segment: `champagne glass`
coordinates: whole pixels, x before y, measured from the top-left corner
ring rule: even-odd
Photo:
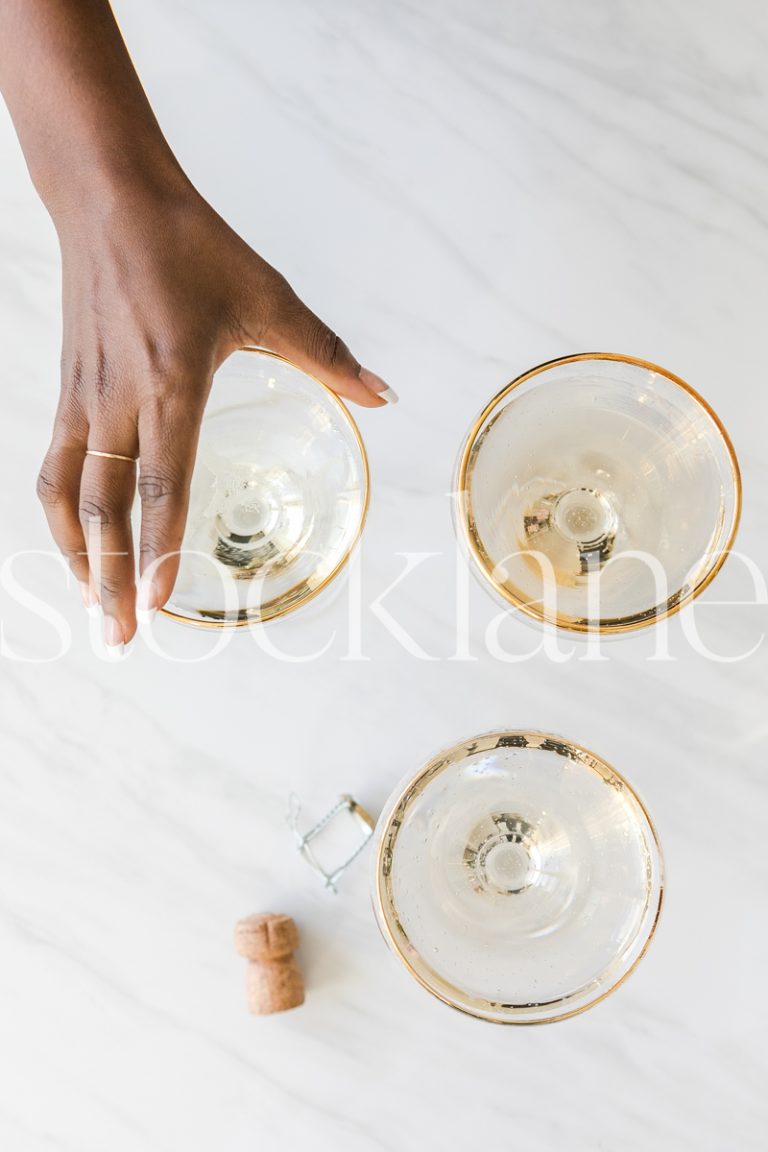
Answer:
[[[602,1000],[625,980],[645,953],[657,925],[663,894],[663,863],[651,817],[627,781],[599,757],[571,741],[537,732],[501,731],[464,741],[437,756],[395,790],[378,822],[373,873],[373,908],[386,941],[413,976],[429,991],[449,1005],[484,1020],[516,1024],[552,1022],[573,1016]]]
[[[278,618],[304,605],[327,587],[342,570],[362,531],[369,498],[368,462],[360,434],[345,405],[331,390],[282,357],[262,349],[247,348],[233,354],[217,372],[203,423],[191,488],[189,513],[176,585],[164,613],[177,620],[203,627],[235,627]]]
[[[740,515],[741,485],[738,464],[728,433],[710,406],[684,381],[654,364],[620,355],[599,353],[569,356],[540,365],[517,378],[488,403],[469,432],[459,460],[455,507],[459,534],[482,578],[498,595],[536,621],[578,632],[620,633],[642,628],[674,613],[700,593],[716,575],[733,543]]]

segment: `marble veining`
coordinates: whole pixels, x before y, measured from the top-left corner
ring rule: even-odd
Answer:
[[[375,0],[228,0],[119,0],[114,7],[169,140],[203,193],[402,396],[397,409],[358,414],[373,466],[374,501],[361,558],[366,606],[398,578],[405,553],[431,553],[384,601],[420,646],[418,659],[365,610],[361,660],[352,660],[344,597],[285,621],[269,635],[295,657],[332,643],[321,660],[284,663],[240,636],[212,661],[194,663],[213,641],[160,620],[156,635],[179,662],[159,661],[141,641],[122,666],[95,659],[78,596],[55,559],[20,558],[17,577],[62,609],[73,644],[61,660],[51,626],[0,592],[0,1144],[11,1152],[240,1152],[305,1147],[347,1152],[401,1152],[522,1144],[548,1152],[762,1150],[768,1136],[765,1029],[767,756],[768,608],[713,603],[756,598],[743,564],[733,559],[696,611],[704,641],[720,654],[756,651],[741,662],[713,662],[690,650],[678,619],[669,625],[670,661],[654,661],[650,634],[610,644],[605,661],[494,660],[482,639],[498,608],[472,580],[468,589],[467,659],[455,660],[454,607],[458,577],[448,498],[453,464],[468,423],[492,393],[523,368],[568,352],[605,349],[647,357],[690,379],[723,416],[743,465],[746,501],[738,547],[768,576],[765,349],[768,150],[767,17],[759,0],[626,3]],[[290,790],[318,817],[346,790],[376,813],[400,777],[457,740],[502,725],[551,729],[595,749],[631,780],[655,816],[668,865],[668,894],[661,926],[646,959],[620,992],[580,1018],[545,1029],[501,1029],[461,1017],[429,998],[388,954],[372,920],[365,859],[329,895],[296,856],[284,818]],[[57,389],[60,273],[54,232],[31,188],[6,111],[0,111],[0,336],[3,351],[0,489],[2,556],[50,546],[33,483],[49,434]],[[272,907],[300,923],[309,999],[299,1012],[260,1021],[247,1017],[232,929],[239,916]],[[510,654],[536,649],[538,632],[513,621],[501,633]]]

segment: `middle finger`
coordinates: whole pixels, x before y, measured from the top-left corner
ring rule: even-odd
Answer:
[[[89,452],[111,452],[114,456],[85,455],[80,492],[80,516],[87,549],[92,585],[97,591],[104,614],[104,639],[110,649],[119,650],[132,639],[136,629],[135,604],[135,572],[131,520],[131,511],[135,496],[137,443],[135,439],[129,442],[100,431],[97,436],[91,427],[89,438]],[[130,458],[118,460],[115,456],[125,456]]]

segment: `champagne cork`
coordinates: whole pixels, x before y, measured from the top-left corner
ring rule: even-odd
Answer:
[[[299,942],[299,935],[294,921],[286,915],[267,913],[245,917],[236,926],[235,940],[237,951],[249,961],[246,977],[247,1002],[250,1013],[261,1015],[283,1011],[299,1006],[304,1002],[304,981],[293,954]]]

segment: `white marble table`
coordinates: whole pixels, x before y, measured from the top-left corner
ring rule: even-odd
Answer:
[[[63,660],[51,625],[0,591],[0,1145],[11,1152],[237,1152],[301,1148],[361,1152],[503,1147],[716,1152],[765,1148],[768,745],[766,644],[732,664],[704,659],[687,644],[679,620],[670,627],[670,661],[653,662],[650,636],[611,645],[606,662],[504,662],[485,651],[484,630],[499,609],[473,583],[470,602],[471,662],[452,660],[456,564],[447,496],[461,433],[484,400],[519,370],[562,353],[600,348],[630,352],[669,366],[704,392],[729,426],[743,465],[747,504],[738,546],[767,572],[765,316],[768,245],[768,17],[760,0],[611,3],[607,0],[358,2],[121,0],[116,11],[167,135],[203,193],[402,396],[400,407],[358,417],[370,451],[376,493],[362,560],[366,605],[399,576],[404,553],[435,552],[384,601],[431,659],[411,654],[366,610],[362,661],[351,661],[343,598],[270,633],[286,651],[306,656],[337,633],[323,659],[284,663],[241,636],[211,661],[196,662],[211,640],[160,621],[157,636],[183,662],[167,664],[139,643],[124,665],[106,665],[93,656],[79,600],[52,559],[19,560],[18,578],[65,613],[74,638]],[[282,817],[292,787],[316,816],[346,789],[375,811],[400,776],[455,739],[501,725],[551,728],[596,749],[633,780],[656,817],[668,864],[668,906],[646,961],[618,993],[582,1017],[549,1028],[497,1029],[450,1012],[411,981],[379,939],[368,903],[365,864],[348,875],[337,898],[324,892],[294,854]],[[3,354],[0,462],[3,555],[50,546],[33,491],[57,392],[59,273],[54,233],[32,191],[6,113],[0,114],[0,336]],[[309,998],[302,1011],[259,1021],[247,1017],[231,931],[238,916],[265,907],[292,912],[302,927]],[[721,654],[746,652],[768,625],[766,606],[698,607],[702,636]],[[705,600],[755,599],[743,565],[733,560]],[[513,622],[503,634],[510,653],[535,648],[537,632]]]

